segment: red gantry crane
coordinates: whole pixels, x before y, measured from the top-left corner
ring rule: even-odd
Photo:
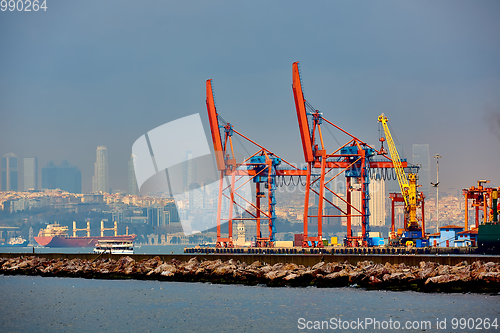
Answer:
[[[488,187],[483,186],[483,184],[489,183],[489,180],[477,180],[478,187],[473,186],[467,189],[463,189],[462,192],[465,198],[465,231],[469,230],[469,205],[473,207],[475,211],[475,228],[478,228],[480,224],[480,216],[479,212],[483,210],[483,224],[493,221],[496,214],[494,209],[492,208],[496,206],[494,203],[495,196],[496,194],[492,193],[498,190],[496,188]],[[472,200],[472,203],[470,205],[468,200]],[[497,213],[500,207],[497,207]]]
[[[319,110],[314,109],[304,97],[302,86],[299,61],[292,64],[292,85],[305,162],[307,163],[307,175],[304,205],[304,218],[303,247],[323,247],[322,236],[322,223],[324,217],[341,217],[347,219],[347,236],[345,240],[345,246],[372,246],[369,234],[369,200],[370,196],[369,189],[370,176],[378,172],[378,169],[394,168],[392,160],[382,152],[375,149],[325,118]],[[350,137],[349,141],[335,150],[328,152],[323,139],[322,126],[330,126]],[[346,183],[346,200],[326,185],[343,174],[345,175]],[[359,208],[353,205],[351,192],[355,190],[351,185],[355,182],[361,184],[361,207]],[[318,215],[309,215],[309,209],[312,192],[318,196]],[[352,236],[352,221],[353,217],[361,217],[361,236]],[[317,218],[317,236],[309,236],[308,223],[308,218]],[[338,215],[327,215],[323,213],[325,201],[340,211]],[[345,203],[345,210],[326,198],[325,191],[331,192],[333,196]],[[375,155],[382,155],[382,160],[375,160]],[[402,167],[407,167],[407,163],[403,160]],[[326,180],[327,175],[332,177]]]
[[[206,101],[209,120],[217,167],[220,173],[217,215],[217,247],[234,248],[232,226],[233,221],[244,220],[256,220],[256,247],[273,247],[275,240],[275,222],[276,218],[275,209],[276,202],[275,193],[277,176],[305,176],[307,171],[299,169],[257,143],[235,130],[232,124],[226,122],[218,114],[214,98],[211,80],[206,80]],[[258,148],[256,152],[239,163],[236,159],[232,139],[235,134]],[[255,186],[255,202],[249,200],[248,196],[242,195],[240,190],[251,181]],[[228,200],[229,210],[227,219],[222,217],[222,200]],[[268,237],[263,237],[261,231],[261,221],[267,221],[268,231]],[[221,224],[228,222],[228,237],[221,237]],[[234,209],[238,209],[242,212],[236,215]],[[283,163],[286,167],[277,169]],[[225,185],[224,179],[230,178]]]

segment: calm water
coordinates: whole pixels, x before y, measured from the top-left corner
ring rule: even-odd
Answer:
[[[0,332],[228,332],[302,332],[311,330],[298,330],[299,317],[306,321],[320,321],[335,318],[342,320],[373,318],[381,322],[390,320],[399,322],[429,320],[433,327],[426,332],[464,332],[468,330],[452,329],[451,318],[491,318],[499,317],[500,296],[480,294],[427,294],[412,292],[369,291],[352,288],[321,289],[315,288],[271,288],[260,286],[215,285],[211,284],[124,280],[90,280],[78,278],[57,278],[18,276],[0,276]],[[447,321],[447,329],[436,330],[436,318]],[[422,332],[422,329],[400,329],[405,332]],[[387,331],[369,329],[368,331]],[[359,331],[346,329],[341,331]]]

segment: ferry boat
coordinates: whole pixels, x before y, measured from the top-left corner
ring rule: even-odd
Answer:
[[[28,245],[29,241],[25,239],[20,236],[16,237],[14,237],[9,239],[7,243],[3,244],[0,245],[0,247],[24,247]]]
[[[96,245],[94,249],[94,253],[100,253],[121,254],[133,254],[133,241],[111,240],[99,240]]]

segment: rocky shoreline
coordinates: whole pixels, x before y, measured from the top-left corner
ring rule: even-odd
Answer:
[[[302,287],[308,286],[325,287],[341,287],[352,286],[370,289],[403,290],[412,290],[424,292],[500,292],[500,263],[476,261],[470,264],[465,261],[454,266],[443,265],[433,262],[420,262],[418,267],[401,264],[375,264],[370,261],[361,261],[354,265],[347,262],[321,262],[311,267],[291,263],[270,265],[257,261],[249,264],[231,259],[225,262],[218,260],[199,260],[195,257],[186,262],[173,259],[167,262],[162,261],[160,257],[138,261],[126,256],[116,260],[104,258],[93,261],[82,259],[49,259],[33,256],[25,256],[14,258],[0,258],[0,274],[9,275],[29,275],[113,279],[144,279],[187,282],[205,282],[225,284],[265,285],[273,287],[285,286]]]

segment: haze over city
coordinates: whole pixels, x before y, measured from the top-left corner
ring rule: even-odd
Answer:
[[[0,332],[221,332],[290,332],[307,330],[384,331],[453,331],[498,329],[500,282],[500,0],[278,0],[270,1],[70,0],[0,0]]]
[[[291,86],[291,63],[300,60],[306,99],[328,119],[370,144],[379,144],[377,116],[385,112],[398,143],[404,146],[405,156],[411,161],[412,144],[429,144],[431,157],[440,153],[440,178],[443,188],[464,188],[474,185],[478,179],[489,179],[498,186],[500,131],[500,42],[498,38],[500,4],[495,1],[440,1],[314,2],[306,6],[298,1],[231,3],[221,1],[180,3],[152,1],[140,5],[131,1],[110,2],[92,1],[69,2],[51,1],[47,12],[28,13],[0,12],[0,97],[0,156],[13,151],[18,157],[37,157],[39,170],[52,160],[58,165],[65,159],[82,170],[82,192],[91,192],[96,149],[100,144],[107,147],[109,162],[109,187],[127,191],[127,164],[134,141],[148,131],[163,124],[194,113],[201,115],[210,142],[205,103],[205,80],[212,78],[219,113],[239,131],[289,161],[300,163],[303,158]],[[431,160],[431,180],[435,181],[435,162]]]

